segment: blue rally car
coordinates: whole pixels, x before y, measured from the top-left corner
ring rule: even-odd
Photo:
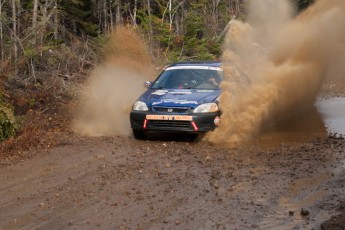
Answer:
[[[179,132],[197,134],[204,133],[215,129],[219,123],[220,117],[220,113],[218,105],[218,98],[221,92],[219,85],[222,78],[221,62],[178,62],[167,67],[157,78],[154,82],[146,82],[147,91],[141,95],[133,105],[130,115],[131,126],[135,138],[140,139],[145,139],[148,132]]]

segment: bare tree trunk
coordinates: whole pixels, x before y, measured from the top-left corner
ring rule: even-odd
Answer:
[[[21,8],[21,0],[17,0],[16,2],[17,8],[16,13],[17,21],[16,25],[17,23],[17,34],[20,35],[21,33],[21,27],[20,20],[17,20],[19,19],[21,18],[22,9]],[[18,38],[18,43],[19,41],[19,36],[16,38]]]
[[[169,18],[169,29],[171,32],[172,28],[173,20],[174,16],[173,11],[178,11],[177,10],[180,6],[184,4],[184,1],[181,1],[174,10],[172,8],[172,0],[169,0],[165,9],[162,16],[162,24],[164,21],[165,15],[168,10]]]
[[[97,1],[97,10],[98,26],[100,34],[102,32],[103,32],[102,15],[102,9],[101,11],[102,6],[101,8],[102,4],[101,1]]]
[[[36,51],[37,53],[37,24],[38,6],[38,0],[34,0],[32,16],[32,29],[33,37],[32,41],[34,48]],[[33,58],[30,58],[30,66],[32,75],[36,82],[35,71],[35,67],[34,63]]]
[[[169,29],[171,32],[172,28],[172,19],[173,21],[172,14],[172,0],[169,0],[169,9],[168,7],[169,11]]]
[[[116,20],[115,23],[116,26],[120,25],[122,20],[121,19],[121,10],[120,5],[121,7],[121,2],[120,0],[116,0],[115,9],[116,14],[115,17],[116,17],[115,20]]]
[[[181,20],[180,29],[181,32],[179,33],[182,34],[186,31],[184,31],[185,29],[184,24],[183,24],[185,20],[185,13],[184,15],[185,9],[185,5],[184,2],[181,6],[181,13],[182,11],[181,16],[180,22]]]
[[[149,27],[148,34],[148,43],[150,48],[149,52],[150,50],[150,54],[153,58],[154,55],[153,53],[154,49],[154,46],[152,40],[153,40],[152,37],[153,33],[151,13],[151,0],[147,0],[147,4],[148,20]]]
[[[104,33],[107,33],[108,31],[108,25],[107,10],[107,1],[105,0],[103,2],[103,9],[104,25]]]
[[[14,42],[13,48],[14,62],[15,73],[15,77],[17,77],[18,73],[17,63],[18,55],[17,35],[17,15],[16,0],[12,0],[12,39]]]
[[[36,73],[35,66],[33,60],[33,58],[30,58],[31,73],[32,77],[33,76],[35,84],[37,79],[36,77]],[[30,67],[29,68],[30,70]]]
[[[44,38],[46,31],[47,25],[49,21],[56,12],[57,8],[57,5],[55,5],[56,1],[57,0],[45,0],[45,1],[42,12],[42,24],[40,27],[40,46],[43,47],[44,45]],[[43,51],[41,48],[40,54],[41,56],[43,55]]]
[[[133,13],[131,11],[130,6],[128,10],[128,11],[130,15],[132,22],[133,26],[136,27],[137,25],[136,21],[137,9],[137,0],[134,0]]]
[[[236,0],[236,10],[235,15],[237,16],[240,12],[240,1],[238,0]]]
[[[151,17],[151,5],[150,0],[148,0],[147,3],[148,12],[149,20],[149,27],[150,39],[153,32]]]
[[[33,37],[34,37],[33,39],[33,43],[36,48],[37,36],[37,18],[38,4],[38,0],[34,0],[32,19],[32,23]]]
[[[180,7],[183,13],[183,6],[185,2],[185,0],[182,1],[180,1],[174,9],[170,9],[169,12],[170,10],[169,16],[170,14],[170,32],[173,28],[172,29],[172,25],[174,22],[175,20],[175,30],[174,28],[175,34],[179,34],[180,29],[180,25],[177,23],[179,23],[178,21],[180,18],[178,12],[178,11]],[[176,18],[178,19],[175,19]]]
[[[5,61],[4,60],[4,48],[3,33],[3,24],[2,19],[3,21],[2,8],[3,4],[2,0],[0,0],[0,41],[1,57],[1,62]]]
[[[35,34],[36,34],[37,24],[37,14],[38,4],[38,0],[34,0],[34,6],[32,10],[32,29]]]
[[[163,14],[162,15],[161,22],[163,23],[165,19],[165,15],[168,8],[168,4],[167,6],[164,10]],[[169,1],[170,1],[171,0],[169,0]]]
[[[134,7],[133,14],[132,18],[133,24],[136,28],[137,25],[136,22],[137,8],[137,0],[134,0]]]
[[[112,1],[110,1],[109,7],[110,21],[110,32],[112,33],[113,32],[114,24],[113,14],[112,7]]]
[[[212,29],[215,35],[216,34],[218,33],[219,12],[219,6],[220,0],[213,0],[212,3],[212,17],[211,15],[212,19]]]
[[[181,27],[180,29],[181,25],[179,24],[183,24],[181,22],[181,18],[179,13],[177,11],[175,15],[175,21],[174,19],[175,26],[174,30],[176,35],[180,35],[181,33]]]
[[[58,33],[60,20],[59,22],[59,15],[58,4],[56,0],[54,2],[54,22],[53,26],[54,30],[54,39],[57,40],[59,38]]]
[[[232,17],[237,15],[238,13],[238,0],[229,0],[229,6],[230,16]]]
[[[45,2],[44,6],[42,10],[42,25],[40,25],[40,38],[39,36],[40,42],[40,55],[42,58],[43,54],[43,50],[42,49],[44,41],[45,27],[45,23],[47,16],[48,4],[48,0],[45,0]]]

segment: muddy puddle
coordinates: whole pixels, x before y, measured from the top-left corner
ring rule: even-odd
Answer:
[[[320,99],[318,100],[316,104],[317,108],[323,119],[324,124],[328,133],[333,136],[336,137],[340,137],[344,136],[345,138],[345,98],[341,97],[336,97],[338,98]]]
[[[330,218],[331,214],[326,210],[319,210],[313,213],[312,217],[300,215],[302,208],[311,206],[315,203],[323,199],[327,194],[327,192],[322,190],[321,191],[317,188],[331,177],[330,173],[326,173],[309,178],[303,178],[295,180],[288,188],[288,193],[278,199],[278,204],[277,208],[272,216],[268,216],[266,220],[262,223],[261,227],[273,229],[284,226],[284,229],[318,229],[317,227],[321,225],[324,220]],[[287,214],[287,210],[289,210],[289,218],[286,218]]]
[[[257,142],[267,147],[279,145],[286,143],[300,143],[330,136],[336,138],[340,138],[345,137],[345,97],[337,97],[335,98],[319,98],[313,107],[303,112],[304,113],[295,114],[292,119],[286,120],[273,125],[260,135]]]
[[[327,199],[328,194],[327,183],[335,177],[343,174],[345,167],[345,160],[341,159],[334,163],[333,168],[329,170],[324,170],[319,173],[315,170],[313,175],[303,176],[296,178],[288,185],[284,194],[277,199],[278,203],[277,207],[272,209],[259,224],[260,228],[265,229],[320,229],[321,224],[335,214],[332,210],[324,209],[312,209],[313,205]],[[257,141],[259,146],[264,149],[268,149],[283,145],[292,146],[295,144],[305,143],[316,140],[318,138],[332,138],[339,139],[345,137],[345,97],[335,97],[333,98],[318,98],[314,106],[300,114],[297,114],[290,119],[276,124],[268,129],[261,135]],[[300,213],[302,209],[310,211],[310,215],[304,216]],[[305,166],[306,171],[309,168]]]

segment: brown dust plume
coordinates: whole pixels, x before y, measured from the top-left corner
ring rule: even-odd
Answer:
[[[320,0],[296,17],[294,17],[294,7],[290,5],[288,0],[262,0],[260,1],[250,1],[248,12],[248,22],[232,21],[223,46],[222,64],[224,69],[224,80],[221,86],[223,90],[220,100],[220,105],[222,112],[221,123],[218,129],[208,135],[206,139],[216,143],[223,142],[239,142],[253,139],[265,125],[274,123],[286,117],[292,115],[313,104],[323,81],[336,65],[337,73],[345,71],[345,66],[339,63],[339,57],[344,57],[345,45],[345,0]]]
[[[104,63],[95,68],[91,74],[87,87],[81,98],[82,110],[77,114],[73,127],[75,131],[84,135],[98,136],[109,135],[130,135],[129,113],[132,104],[144,89],[143,85],[144,81],[152,79],[154,69],[144,44],[134,29],[124,28],[117,28],[105,48],[106,56]]]

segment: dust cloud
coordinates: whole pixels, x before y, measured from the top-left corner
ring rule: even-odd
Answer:
[[[82,107],[80,112],[77,113],[73,128],[75,131],[84,135],[98,136],[109,135],[129,135],[130,131],[129,114],[132,104],[136,99],[145,89],[143,85],[145,80],[151,80],[154,70],[153,66],[144,44],[134,29],[126,28],[117,28],[111,37],[105,48],[105,61],[96,68],[91,74],[87,87],[80,98]]]
[[[240,142],[250,140],[257,136],[261,130],[267,126],[283,120],[298,113],[309,106],[313,105],[323,80],[332,73],[345,73],[345,66],[338,61],[340,57],[344,57],[345,37],[345,0],[320,0],[299,15],[295,16],[294,6],[289,4],[289,0],[262,0],[260,1],[251,1],[248,10],[248,21],[244,23],[236,20],[231,21],[230,28],[226,35],[223,47],[222,63],[224,70],[224,80],[221,86],[223,90],[220,100],[220,107],[222,111],[221,123],[218,129],[206,136],[207,140],[217,143],[222,142]],[[331,71],[336,67],[337,71]]]

